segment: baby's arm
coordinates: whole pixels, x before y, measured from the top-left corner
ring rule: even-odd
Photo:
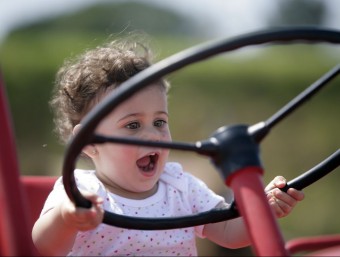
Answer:
[[[95,195],[83,192],[83,195],[92,202],[92,206],[90,209],[80,208],[76,208],[74,204],[68,199],[67,199],[44,214],[39,217],[33,228],[32,235],[33,241],[40,254],[47,256],[64,256],[71,251],[73,245],[78,231],[84,231],[93,229],[101,223],[103,218],[102,199]]]
[[[210,240],[224,247],[234,249],[249,246],[251,242],[250,241],[245,225],[241,217],[231,220],[217,223],[209,224],[205,225],[203,233]],[[286,193],[278,189],[283,188],[286,184],[285,179],[281,176],[277,176],[271,181],[265,189],[268,201],[276,217],[279,218],[283,217],[289,214],[292,210],[298,201],[302,201],[304,197],[304,193],[295,189],[289,189]]]
[[[250,240],[248,236],[246,228],[242,218],[240,217],[232,220],[215,223],[208,224],[204,226],[204,235],[210,240],[223,247],[231,249],[235,249],[248,246],[250,245]]]

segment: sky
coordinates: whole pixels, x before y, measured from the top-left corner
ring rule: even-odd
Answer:
[[[217,36],[228,33],[230,35],[239,34],[263,28],[265,24],[264,16],[274,8],[277,3],[285,0],[189,0],[137,0],[149,3],[159,5],[176,11],[187,16],[191,16],[196,19],[196,22],[204,24],[206,18],[215,25],[207,32],[212,36]],[[75,11],[100,2],[104,2],[108,0],[0,0],[0,42],[13,29],[24,24],[40,20],[45,18]],[[340,9],[340,0],[323,0],[329,7],[329,27],[336,28],[340,28],[340,15],[337,14]],[[110,0],[111,2],[128,1],[130,0]]]

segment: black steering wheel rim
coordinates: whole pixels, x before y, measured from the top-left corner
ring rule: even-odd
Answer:
[[[68,196],[77,206],[86,207],[90,207],[89,201],[84,198],[77,187],[74,176],[75,164],[85,145],[93,143],[98,143],[98,139],[93,134],[96,127],[105,116],[121,103],[127,99],[133,94],[145,87],[154,81],[164,76],[191,64],[204,60],[210,57],[252,45],[271,44],[303,43],[307,44],[314,43],[329,43],[340,44],[340,31],[315,27],[309,27],[307,28],[293,28],[266,30],[248,34],[230,39],[225,39],[211,42],[187,49],[163,60],[142,71],[125,82],[112,93],[90,111],[85,117],[82,123],[82,127],[77,134],[72,138],[67,147],[64,159],[63,168],[63,181],[66,192]],[[155,229],[168,229],[193,226],[222,221],[234,218],[239,216],[238,212],[233,204],[227,209],[214,209],[208,212],[188,216],[172,218],[145,218],[129,217],[112,213],[105,211],[103,222],[110,225],[132,229],[154,230]],[[200,152],[200,145],[193,145],[183,144],[185,150]],[[207,150],[203,149],[200,153],[205,154]],[[181,149],[178,144],[174,149]],[[207,149],[212,146],[211,144],[206,147]]]

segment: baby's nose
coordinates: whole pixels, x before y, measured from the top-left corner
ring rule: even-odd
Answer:
[[[145,131],[143,138],[146,140],[156,141],[160,141],[161,137],[161,133],[160,132],[157,128],[153,127],[149,128],[146,128]]]

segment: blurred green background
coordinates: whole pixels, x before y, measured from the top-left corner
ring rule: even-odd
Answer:
[[[0,45],[1,68],[7,91],[16,139],[19,162],[21,173],[27,175],[60,175],[65,147],[59,144],[53,130],[52,114],[48,105],[56,71],[65,59],[130,31],[141,30],[150,35],[151,43],[156,53],[156,62],[189,47],[225,36],[208,37],[202,30],[202,26],[190,18],[170,10],[141,2],[125,1],[116,3],[112,1],[99,4],[74,12],[22,26],[12,31]],[[205,139],[220,126],[243,123],[252,125],[268,118],[304,89],[315,81],[339,62],[339,46],[324,44],[312,45],[294,44],[250,47],[218,56],[183,69],[167,76],[172,85],[169,97],[171,118],[170,123],[174,140],[191,142]],[[277,175],[284,175],[288,181],[314,166],[339,148],[339,109],[340,79],[337,78],[311,100],[275,127],[261,145],[261,154],[266,173],[263,180],[266,184]],[[307,198],[298,205],[290,216],[279,220],[285,239],[311,235],[338,233],[340,229],[340,222],[338,218],[339,203],[338,196],[339,168],[326,177],[304,190]],[[270,14],[265,29],[274,26],[321,25],[327,13],[320,1],[287,1]],[[226,189],[209,161],[195,154],[172,152],[171,159],[182,162],[187,170],[200,177],[216,192],[224,194]],[[231,250],[223,249],[199,239],[199,253],[204,256],[251,255],[251,249]],[[290,11],[295,2],[295,12],[302,14],[297,18]],[[317,12],[310,17],[315,4],[319,7]],[[210,30],[208,21],[203,30]]]

